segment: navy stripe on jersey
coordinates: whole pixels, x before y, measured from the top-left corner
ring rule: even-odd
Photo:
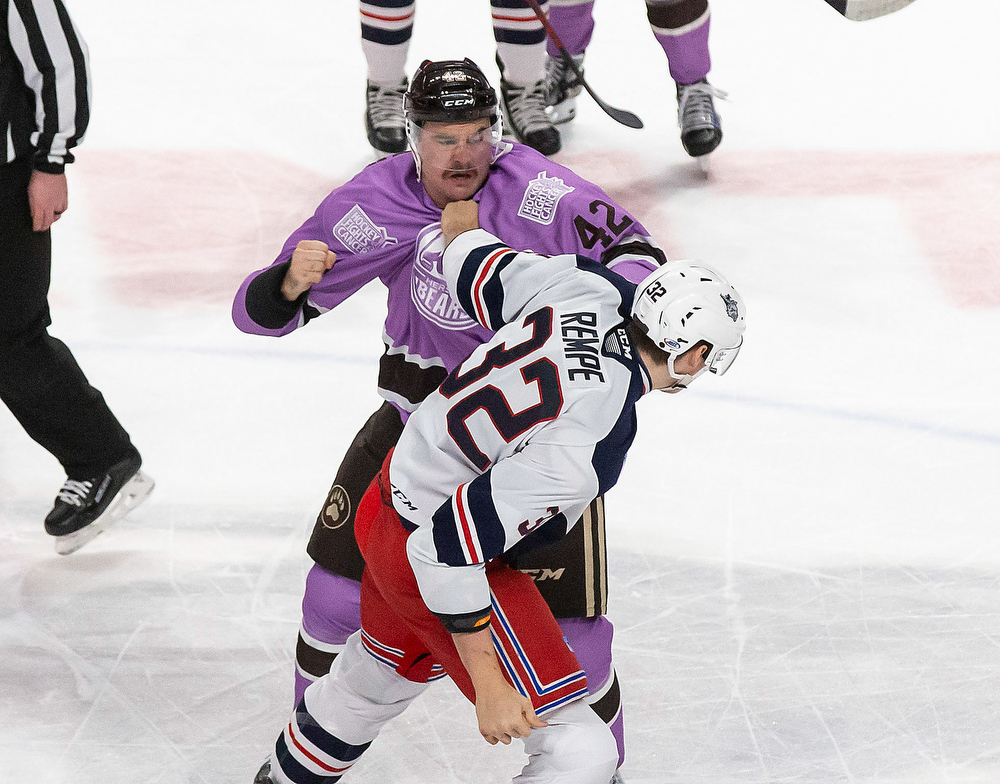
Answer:
[[[493,503],[490,473],[478,477],[470,483],[459,486],[454,495],[445,502],[432,516],[432,533],[438,561],[450,566],[463,566],[483,563],[501,554],[505,545],[505,532]]]
[[[505,532],[494,504],[490,473],[486,473],[472,481],[467,487],[466,497],[468,508],[475,525],[484,563],[503,553],[505,545]]]
[[[545,32],[543,27],[536,30],[515,30],[494,26],[494,37],[496,42],[502,44],[525,45],[533,45],[541,43],[545,40]]]
[[[501,243],[477,247],[467,255],[458,277],[458,297],[461,305],[469,315],[482,325],[494,331],[504,324],[499,312],[502,305],[502,287],[486,287],[488,278],[497,273],[509,264],[516,254]],[[499,251],[510,251],[505,256],[497,258],[490,264],[490,259]],[[490,265],[486,269],[480,269],[485,265]],[[494,309],[496,318],[494,322]]]
[[[459,526],[456,521],[453,503],[450,497],[432,514],[432,533],[438,562],[451,566],[463,566],[467,565],[465,553],[460,540]]]
[[[478,291],[474,292],[480,304],[485,310],[490,323],[490,329],[498,330],[505,323],[502,313],[504,298],[503,284],[500,277],[501,273],[513,260],[517,254],[512,251],[496,261],[489,270],[483,270],[489,277],[484,280]]]
[[[311,715],[305,705],[305,697],[300,702],[294,717],[297,731],[318,749],[329,756],[346,763],[353,763],[367,750],[371,743],[357,745],[349,744],[324,730]]]
[[[275,762],[280,767],[286,778],[297,784],[333,784],[341,779],[342,775],[323,775],[312,772],[298,762],[289,750],[282,733],[278,738],[275,745]]]
[[[388,30],[361,23],[361,35],[362,39],[369,42],[391,46],[399,45],[408,42],[412,36],[413,24],[397,30]]]
[[[631,446],[637,431],[637,419],[635,411],[635,404],[644,393],[643,377],[638,365],[639,361],[636,357],[632,366],[632,377],[625,404],[617,421],[606,437],[596,444],[592,460],[599,484],[598,494],[603,495],[617,482],[623,467],[627,451]]]

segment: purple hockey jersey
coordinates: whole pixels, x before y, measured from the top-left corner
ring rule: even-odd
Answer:
[[[332,192],[305,223],[289,237],[274,264],[249,276],[239,288],[233,307],[234,322],[244,333],[283,336],[339,304],[376,277],[388,288],[384,341],[387,349],[380,362],[379,394],[399,409],[404,420],[474,348],[492,335],[467,315],[447,287],[441,268],[443,241],[440,226],[441,210],[432,202],[417,177],[412,155],[401,153],[370,165],[347,183]],[[549,255],[579,253],[596,259],[633,282],[638,282],[665,259],[640,222],[598,187],[526,146],[515,143],[492,165],[487,181],[476,195],[481,226],[514,248]],[[280,285],[296,244],[304,239],[324,241],[338,256],[333,268],[296,303],[287,303],[280,293]]]

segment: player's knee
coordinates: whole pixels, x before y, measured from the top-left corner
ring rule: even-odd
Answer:
[[[616,741],[610,729],[601,721],[590,723],[576,733],[572,743],[564,744],[561,750],[567,764],[579,767],[581,774],[579,781],[589,780],[586,775],[593,775],[596,781],[603,782],[609,780],[618,766],[619,755]]]
[[[544,749],[547,759],[545,766],[553,781],[581,784],[606,784],[612,777],[618,765],[619,754],[616,741],[611,731],[584,702],[577,701],[546,716],[550,726],[544,730],[549,736]]]
[[[360,628],[360,583],[325,570],[315,564],[308,574],[302,605],[303,620],[302,629],[304,638],[317,649],[337,653],[327,646],[341,646],[349,636]]]

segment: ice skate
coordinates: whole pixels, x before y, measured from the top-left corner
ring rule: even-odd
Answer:
[[[678,124],[681,130],[681,141],[686,152],[697,160],[702,170],[707,171],[709,166],[708,155],[717,148],[723,137],[719,115],[716,111],[713,98],[725,99],[726,93],[711,86],[706,79],[687,85],[677,84]]]
[[[574,71],[569,67],[561,56],[547,56],[545,70],[545,97],[546,111],[553,124],[563,124],[575,118],[576,100],[582,89],[582,84]],[[583,74],[584,54],[572,55],[572,61]]]
[[[253,780],[253,784],[274,784],[274,780],[270,777],[270,759],[267,759],[258,771]]]
[[[546,112],[545,105],[545,84],[543,79],[531,85],[523,87],[513,85],[504,79],[502,62],[498,56],[497,61],[501,71],[500,90],[500,101],[503,113],[505,126],[523,143],[539,151],[544,155],[551,155],[561,150],[561,140],[559,132]]]
[[[76,551],[122,518],[144,501],[153,490],[154,481],[140,470],[141,458],[136,451],[108,469],[105,474],[86,480],[67,479],[56,498],[53,508],[45,519],[45,531],[55,538],[55,549],[58,554],[65,555]]]
[[[376,151],[385,155],[405,152],[407,145],[403,112],[403,98],[408,85],[405,77],[399,85],[388,87],[367,81],[365,123],[368,141]]]

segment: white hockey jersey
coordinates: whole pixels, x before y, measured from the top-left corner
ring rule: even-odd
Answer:
[[[407,553],[425,603],[437,615],[463,615],[481,611],[491,603],[484,565],[530,536],[559,537],[576,521],[593,498],[615,485],[636,430],[635,402],[652,387],[646,368],[633,351],[625,329],[636,287],[595,262],[573,255],[546,257],[513,250],[480,228],[459,235],[446,250],[443,263],[447,283],[471,318],[497,333],[489,342],[478,347],[411,416],[394,451],[390,471],[394,507],[407,527],[415,529],[408,539]]]

